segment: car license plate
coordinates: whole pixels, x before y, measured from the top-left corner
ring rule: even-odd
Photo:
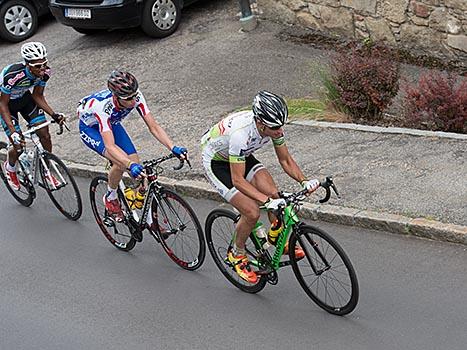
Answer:
[[[69,18],[78,19],[91,19],[91,10],[89,9],[68,8],[65,8],[65,17]]]

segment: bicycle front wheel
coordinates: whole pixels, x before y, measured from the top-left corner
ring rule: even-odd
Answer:
[[[74,221],[78,220],[82,214],[82,202],[79,189],[73,177],[63,162],[56,155],[46,152],[39,157],[39,168],[43,186],[51,200],[57,209],[67,218]]]
[[[353,311],[358,303],[359,293],[359,288],[356,273],[349,259],[344,251],[336,241],[325,232],[317,228],[306,225],[302,225],[291,235],[289,243],[289,254],[295,276],[306,293],[315,303],[329,313],[342,316],[347,314]],[[305,253],[305,257],[299,260],[295,259],[295,248],[299,246]]]
[[[28,207],[33,203],[35,196],[35,190],[32,183],[29,180],[28,176],[24,173],[24,169],[20,166],[18,161],[16,168],[17,170],[17,176],[20,183],[20,189],[18,190],[13,189],[9,184],[6,177],[6,170],[4,167],[7,158],[7,154],[8,150],[7,146],[4,142],[0,142],[0,152],[1,156],[0,167],[0,175],[5,185],[12,196],[22,205]]]
[[[124,251],[129,251],[134,248],[136,241],[133,237],[127,225],[123,222],[117,222],[108,216],[103,199],[107,191],[107,187],[108,181],[106,176],[100,175],[91,180],[89,196],[90,196],[91,207],[96,221],[102,232],[109,242],[117,248]],[[122,192],[118,188],[118,193],[120,201],[124,200]]]
[[[232,248],[231,243],[238,215],[229,210],[223,209],[214,209],[208,216],[206,220],[205,231],[208,248],[215,263],[225,277],[235,286],[243,291],[250,293],[257,293],[265,287],[267,280],[265,275],[257,276],[259,277],[256,283],[251,283],[240,278],[227,259],[227,251]],[[257,259],[255,255],[256,250],[251,238],[247,239],[246,246],[247,255],[250,261]]]
[[[161,189],[161,192],[153,197],[151,206],[153,223],[149,230],[157,230],[160,238],[160,242],[164,250],[171,259],[181,267],[187,270],[196,270],[203,264],[205,257],[205,243],[202,228],[196,215],[188,203],[176,193],[167,189]]]

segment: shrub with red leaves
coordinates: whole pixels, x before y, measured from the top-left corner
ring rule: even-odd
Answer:
[[[404,112],[408,126],[412,127],[453,132],[467,133],[467,80],[462,81],[456,76],[452,74],[443,74],[439,72],[424,73],[420,78],[418,85],[413,85],[407,84],[404,89],[405,95],[403,104]]]
[[[374,120],[379,118],[397,93],[399,88],[400,64],[394,57],[394,53],[389,48],[379,45],[353,45],[337,53],[331,61],[332,64],[330,81],[337,92],[337,96],[332,102],[337,108],[341,107],[355,119],[365,119]]]

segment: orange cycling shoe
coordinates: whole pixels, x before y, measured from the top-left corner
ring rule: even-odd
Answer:
[[[304,258],[305,254],[302,248],[298,246],[296,246],[295,249],[295,255],[296,259],[300,259]],[[283,255],[285,255],[289,253],[288,244],[288,242],[287,242],[284,248]]]
[[[233,251],[229,250],[227,257],[229,261],[234,267],[236,273],[244,280],[250,283],[256,283],[258,279],[256,274],[251,268],[250,263],[246,255],[242,255],[234,256]]]

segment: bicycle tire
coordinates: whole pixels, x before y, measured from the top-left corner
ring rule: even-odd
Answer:
[[[357,305],[359,297],[359,288],[356,274],[350,260],[340,245],[329,235],[325,232],[315,227],[307,225],[302,225],[297,230],[292,233],[289,243],[289,255],[294,273],[301,286],[308,296],[320,307],[329,313],[341,316],[345,315],[353,311]],[[305,258],[298,260],[295,257],[295,249],[298,245],[305,251]],[[338,293],[333,300],[328,289],[328,285],[332,292]],[[317,275],[312,268],[312,263],[321,273]],[[307,284],[307,280],[310,276],[315,278],[313,282]],[[328,263],[328,268],[321,257],[318,252],[322,254]],[[320,293],[323,288],[325,294]],[[345,295],[340,294],[341,289]],[[350,290],[345,290],[347,285]]]
[[[107,185],[108,181],[107,176],[99,175],[91,180],[89,195],[93,214],[97,223],[107,240],[114,246],[120,250],[125,251],[129,251],[135,247],[136,241],[131,234],[129,229],[125,222],[117,223],[114,222],[114,226],[107,226],[105,218],[106,218],[105,211],[105,206],[103,202],[103,197],[107,191]],[[121,201],[123,197],[123,194],[118,188],[118,194]],[[119,241],[120,237],[126,237],[126,241]]]
[[[61,159],[52,153],[44,152],[41,156],[43,160],[49,164],[48,166],[50,174],[54,176],[59,181],[60,185],[55,190],[46,180],[46,172],[43,163],[39,157],[39,170],[44,188],[46,191],[49,197],[57,209],[67,218],[73,221],[77,221],[82,215],[82,201],[79,189],[74,178],[70,173],[68,169]],[[63,192],[62,191],[67,188],[72,188],[73,193],[70,197],[69,193],[62,197]],[[71,197],[72,197],[72,201],[66,201]],[[72,202],[74,202],[70,205],[66,205]]]
[[[17,175],[21,186],[19,190],[17,191],[10,187],[5,174],[6,169],[4,169],[4,163],[3,159],[0,163],[0,175],[5,185],[10,193],[15,199],[18,202],[22,205],[26,207],[31,206],[34,200],[36,195],[35,190],[33,185],[25,174],[23,168],[17,162]],[[6,155],[8,150],[7,144],[3,142],[0,142],[0,151]]]
[[[258,293],[264,288],[267,282],[267,277],[261,274],[255,284],[250,283],[240,278],[234,270],[225,261],[235,227],[238,215],[229,210],[220,208],[212,211],[206,219],[205,228],[206,241],[211,255],[216,265],[225,277],[235,286],[241,290],[248,293]],[[246,243],[247,253],[250,258],[255,248],[252,240],[249,237]],[[223,242],[217,245],[216,241]]]
[[[149,229],[151,230],[156,229],[160,238],[160,242],[164,250],[167,254],[176,264],[185,269],[192,271],[198,269],[204,262],[206,251],[204,236],[202,228],[198,219],[195,213],[189,204],[179,195],[175,192],[168,189],[161,189],[159,193],[154,195],[151,204],[153,224]]]

